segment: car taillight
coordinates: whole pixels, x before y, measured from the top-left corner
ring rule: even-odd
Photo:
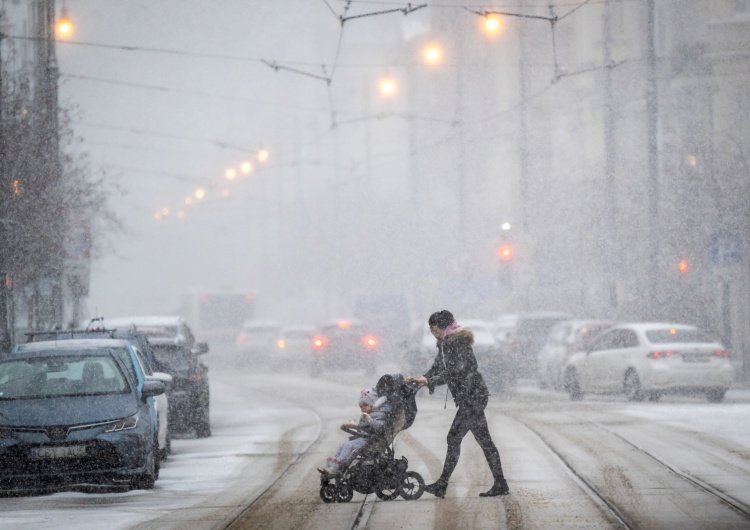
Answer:
[[[242,343],[247,342],[247,341],[249,338],[249,336],[243,333],[241,333],[238,338],[238,341]]]
[[[368,347],[373,348],[377,345],[377,341],[376,338],[372,336],[365,337],[364,344]]]
[[[729,358],[730,356],[730,352],[727,350],[717,350],[716,352],[715,350],[715,355],[720,357]]]
[[[199,372],[195,372],[190,376],[190,380],[192,383],[196,383],[200,381],[202,377],[200,373]]]
[[[655,359],[664,358],[670,357],[678,355],[678,352],[668,351],[652,351],[647,354],[647,357],[651,359]]]
[[[325,339],[321,337],[315,337],[313,340],[313,347],[316,349],[322,349],[325,345]]]

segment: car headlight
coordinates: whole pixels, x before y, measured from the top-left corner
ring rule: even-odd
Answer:
[[[105,432],[114,432],[133,429],[137,426],[138,420],[138,414],[137,414],[130,417],[112,422],[105,426]]]

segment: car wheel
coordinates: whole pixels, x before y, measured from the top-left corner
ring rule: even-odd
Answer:
[[[726,391],[725,389],[712,389],[707,392],[706,396],[708,401],[713,403],[717,403],[723,401]]]
[[[570,369],[566,372],[565,379],[565,385],[564,383],[565,390],[569,395],[571,400],[576,401],[583,399],[583,392],[581,391],[579,378],[577,373],[575,369]]]
[[[199,411],[197,415],[198,416],[194,424],[195,432],[197,438],[206,438],[211,436],[210,417],[210,413],[208,404],[205,404]]]
[[[638,376],[634,370],[629,370],[625,375],[623,386],[626,396],[629,401],[642,401],[644,397]]]

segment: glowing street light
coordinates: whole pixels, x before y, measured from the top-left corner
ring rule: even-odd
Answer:
[[[498,34],[502,31],[503,27],[503,22],[501,18],[496,15],[487,15],[484,20],[483,24],[486,32],[490,34]]]
[[[56,27],[56,32],[59,37],[63,38],[67,38],[71,36],[73,29],[73,25],[71,20],[68,15],[65,7],[63,7],[61,11],[61,15],[57,22]]]
[[[436,45],[428,45],[423,51],[423,58],[426,63],[432,65],[438,64],[442,58],[442,52],[440,48]]]
[[[188,196],[184,199],[185,204],[187,205],[191,205],[193,201],[192,197]]]
[[[194,195],[196,199],[200,200],[204,198],[206,193],[204,189],[203,188],[199,188],[195,191]]]
[[[262,162],[264,162],[268,160],[269,156],[269,151],[266,149],[261,149],[258,153],[258,160]]]
[[[391,78],[385,78],[380,81],[379,86],[379,90],[382,96],[386,97],[390,97],[394,95],[396,91],[397,85],[395,81]]]
[[[185,212],[182,210],[178,210],[177,214],[176,214],[178,219],[183,219],[185,216]]]
[[[242,173],[244,174],[248,174],[252,171],[253,167],[251,163],[247,161],[242,163],[240,168]]]
[[[230,168],[225,171],[225,176],[227,180],[233,180],[235,179],[237,174],[235,169],[231,168]]]
[[[162,216],[168,216],[170,211],[168,207],[164,207],[160,212]]]

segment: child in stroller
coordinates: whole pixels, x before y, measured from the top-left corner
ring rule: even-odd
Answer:
[[[374,493],[382,500],[392,500],[400,495],[407,500],[418,499],[424,491],[424,481],[419,473],[407,470],[408,462],[405,457],[395,458],[392,445],[396,435],[413,424],[417,410],[415,398],[418,387],[407,384],[401,374],[389,374],[381,377],[375,388],[375,392],[363,391],[360,403],[369,395],[377,394],[370,420],[366,418],[358,424],[356,430],[350,425],[345,425],[341,428],[352,435],[348,443],[357,442],[348,460],[340,460],[340,465],[332,472],[334,464],[327,466],[331,470],[321,470],[320,498],[325,502],[350,502],[354,491],[362,493]],[[347,455],[348,448],[342,453],[343,443],[337,452],[340,458]],[[376,421],[382,423],[375,426]]]

